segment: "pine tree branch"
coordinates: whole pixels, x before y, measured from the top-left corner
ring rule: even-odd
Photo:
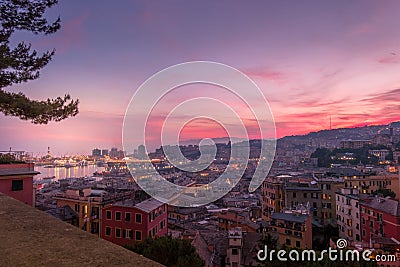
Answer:
[[[0,112],[4,113],[7,116],[16,116],[23,120],[31,120],[32,123],[37,124],[46,124],[50,121],[60,121],[70,117],[76,116],[79,112],[78,108],[79,100],[71,100],[71,96],[67,94],[63,98],[59,97],[55,99],[48,99],[44,101],[31,100],[22,93],[13,93],[0,90]]]
[[[58,3],[58,0],[3,0],[0,4],[0,111],[7,116],[16,116],[23,120],[30,120],[36,124],[46,124],[50,121],[60,121],[69,117],[77,115],[79,100],[71,100],[71,96],[67,94],[63,97],[58,97],[54,99],[47,99],[46,101],[32,100],[22,93],[5,92],[4,88],[39,78],[40,70],[48,64],[56,50],[46,52],[39,56],[36,50],[31,50],[31,44],[23,42],[18,43],[15,47],[11,48],[9,40],[14,32],[23,30],[31,32],[34,34],[51,34],[56,32],[60,27],[60,18],[50,24],[44,16],[44,12],[49,8]]]

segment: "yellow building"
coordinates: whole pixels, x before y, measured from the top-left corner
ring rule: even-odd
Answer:
[[[62,207],[67,205],[73,209],[78,214],[79,220],[79,228],[96,235],[100,236],[101,216],[102,209],[118,201],[135,197],[134,196],[134,192],[128,192],[111,194],[103,190],[96,190],[89,188],[82,189],[69,189],[64,193],[57,194],[55,198],[57,202],[57,207]]]

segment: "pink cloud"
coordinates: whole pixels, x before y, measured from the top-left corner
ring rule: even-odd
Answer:
[[[394,53],[383,57],[379,59],[378,58],[378,63],[385,64],[395,64],[400,63],[400,57],[396,54]]]

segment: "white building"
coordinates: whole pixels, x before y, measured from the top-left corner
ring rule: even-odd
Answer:
[[[337,192],[335,197],[336,201],[336,210],[337,224],[339,231],[339,237],[344,238],[348,241],[351,246],[356,246],[361,244],[361,231],[359,205],[359,190],[352,188],[343,188],[338,192]]]

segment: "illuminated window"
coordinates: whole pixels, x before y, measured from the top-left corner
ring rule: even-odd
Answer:
[[[348,230],[348,236],[351,237],[353,236],[352,230]]]

